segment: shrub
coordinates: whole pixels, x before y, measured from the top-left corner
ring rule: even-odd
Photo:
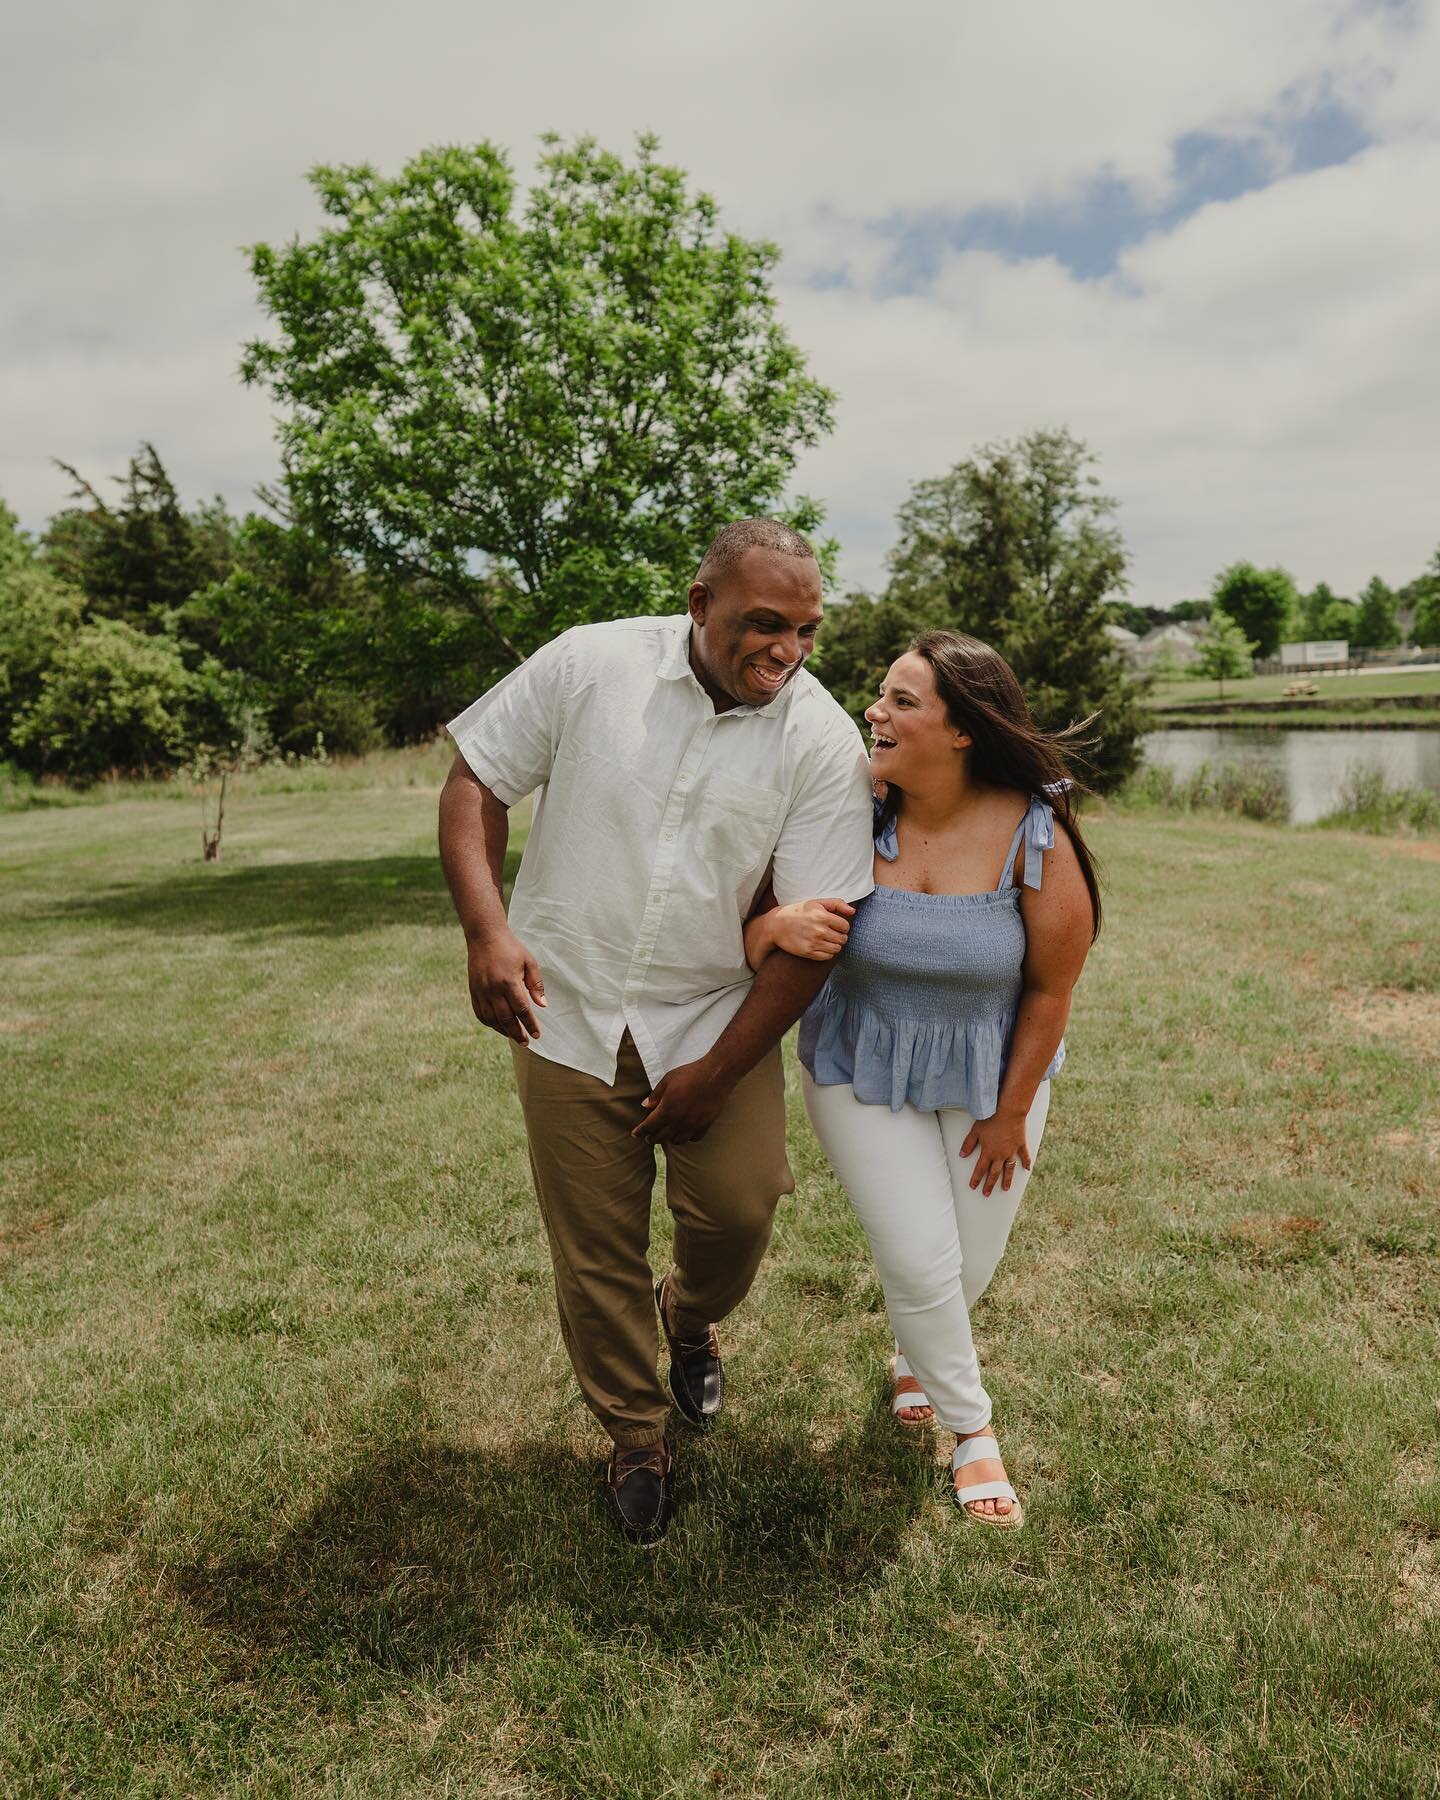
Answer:
[[[1260,822],[1285,823],[1289,816],[1289,800],[1283,778],[1273,769],[1236,763],[1213,765],[1204,761],[1189,777],[1181,779],[1170,767],[1145,763],[1117,794],[1120,805],[1137,810],[1214,811],[1229,812]]]
[[[57,648],[35,698],[18,713],[12,728],[12,743],[30,765],[88,780],[115,768],[171,767],[180,761],[193,732],[195,710],[205,701],[201,679],[186,668],[179,648],[171,639],[146,635],[119,621],[100,619],[80,628]]]
[[[1340,787],[1338,807],[1319,821],[1323,827],[1357,830],[1373,834],[1418,833],[1440,830],[1440,793],[1430,789],[1389,786],[1383,770],[1358,763],[1347,770]]]
[[[16,559],[0,563],[0,756],[6,753],[16,718],[38,699],[46,672],[61,648],[80,628],[83,598],[39,566]]]

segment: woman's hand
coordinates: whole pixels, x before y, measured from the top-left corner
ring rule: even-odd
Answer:
[[[1025,1112],[998,1111],[991,1118],[974,1122],[961,1147],[962,1159],[979,1150],[968,1185],[972,1190],[983,1184],[983,1193],[989,1197],[998,1180],[1003,1191],[1008,1191],[1019,1165],[1028,1171],[1032,1165],[1026,1130],[1027,1117]]]
[[[772,946],[799,957],[819,961],[830,961],[844,948],[855,908],[839,898],[818,898],[773,909],[766,917]]]

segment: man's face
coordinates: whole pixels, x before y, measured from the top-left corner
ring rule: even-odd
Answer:
[[[821,581],[817,564],[810,559],[782,555],[752,546],[714,586],[698,581],[689,589],[689,610],[693,623],[691,659],[697,677],[717,704],[762,705],[774,698],[795,675],[812,649],[822,612]]]

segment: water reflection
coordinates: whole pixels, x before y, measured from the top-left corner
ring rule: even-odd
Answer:
[[[1344,775],[1353,768],[1380,769],[1389,785],[1440,789],[1440,730],[1396,731],[1288,731],[1228,728],[1153,731],[1144,739],[1146,760],[1172,769],[1181,780],[1193,774],[1203,762],[1215,766],[1226,763],[1275,770],[1284,780],[1289,797],[1291,823],[1311,823],[1337,808]]]

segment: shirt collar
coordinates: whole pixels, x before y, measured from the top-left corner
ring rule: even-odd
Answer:
[[[691,622],[688,613],[671,620],[674,627],[668,644],[662,652],[658,673],[661,679],[690,679],[703,695],[703,686],[696,680],[689,658]],[[761,718],[780,718],[788,709],[796,682],[804,672],[803,667],[771,701],[758,705],[738,705],[717,716],[750,715]]]

